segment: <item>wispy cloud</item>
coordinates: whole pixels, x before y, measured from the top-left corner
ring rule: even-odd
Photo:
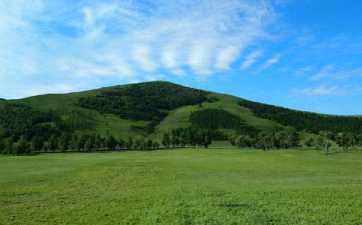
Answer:
[[[255,62],[256,64],[257,59],[262,56],[262,51],[258,50],[255,51],[250,53],[250,54],[246,56],[244,61],[243,62],[241,66],[242,69],[247,69],[253,65]]]
[[[145,79],[146,74],[156,74],[160,72],[166,72],[170,74],[184,75],[186,70],[195,76],[208,76],[223,71],[228,71],[239,58],[244,49],[252,47],[256,43],[270,37],[268,30],[275,20],[275,13],[271,1],[263,0],[235,0],[221,1],[217,0],[181,1],[154,0],[136,1],[103,1],[99,0],[71,2],[67,0],[50,1],[42,0],[27,1],[21,0],[2,0],[0,4],[0,67],[2,71],[2,76],[12,80],[14,76],[45,76],[44,80],[50,80],[53,76],[70,75],[112,76],[125,80]],[[250,66],[257,56],[245,63],[245,67]]]
[[[309,78],[314,81],[318,81],[323,79],[327,79],[331,80],[332,79],[336,80],[340,80],[352,78],[362,77],[362,68],[357,67],[357,68],[338,67],[335,65],[330,64],[322,67]]]
[[[341,94],[341,90],[336,86],[328,86],[323,85],[319,86],[310,88],[306,88],[301,90],[296,90],[293,92],[300,94],[308,96],[325,96],[336,95]]]
[[[294,89],[293,88],[292,93],[300,96],[319,97],[340,96],[351,96],[358,95],[362,94],[362,89],[361,85],[355,84],[321,84],[315,86],[304,88],[298,89]]]
[[[273,56],[267,60],[261,68],[262,70],[263,68],[263,70],[268,68],[274,65],[275,64],[276,64],[280,61],[281,55],[279,54],[277,54]]]
[[[315,81],[328,77],[331,78],[330,75],[332,75],[335,71],[335,66],[333,65],[327,65],[323,67],[313,75],[312,75],[311,79]]]

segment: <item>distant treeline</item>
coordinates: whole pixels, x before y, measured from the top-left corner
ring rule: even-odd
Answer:
[[[186,128],[188,129],[178,128],[180,129],[175,129],[163,136],[162,145],[157,141],[145,138],[134,138],[130,137],[126,140],[116,138],[112,136],[105,138],[98,135],[89,135],[85,134],[81,135],[76,134],[64,133],[60,135],[52,135],[48,140],[38,136],[29,139],[24,136],[17,137],[13,136],[6,138],[0,139],[0,153],[7,154],[27,154],[45,152],[63,152],[74,151],[81,152],[133,150],[154,150],[162,148],[176,148],[190,146],[196,147],[196,146],[208,148],[212,141],[212,136],[209,131],[195,128]]]
[[[328,131],[336,133],[340,132],[358,134],[362,134],[362,117],[344,116],[333,116],[292,110],[280,107],[248,101],[239,101],[240,106],[248,108],[257,116],[267,119],[275,121],[285,126],[293,127],[299,131],[303,131],[304,130],[309,132],[318,133],[322,131]]]
[[[362,136],[349,133],[336,133],[325,131],[323,131],[313,135],[304,133],[308,137],[301,137],[303,136],[301,132],[294,131],[289,129],[284,129],[286,130],[267,132],[264,131],[259,133],[255,136],[250,136],[246,134],[238,135],[229,138],[231,144],[238,147],[243,148],[251,148],[267,150],[274,149],[285,149],[302,147],[303,148],[310,148],[319,149],[329,153],[331,148],[333,145],[344,151],[348,151],[352,147],[358,147],[362,146]]]
[[[18,139],[11,137],[6,139],[0,140],[0,153],[7,154],[16,154],[20,155],[25,154],[51,152],[67,152],[71,151],[82,152],[108,151],[125,150],[152,150],[160,148],[160,144],[150,139],[141,139],[143,138],[133,139],[131,136],[128,140],[117,139],[112,136],[105,138],[98,135],[81,135],[64,133],[60,136],[51,136],[47,141],[38,137],[35,137],[29,140],[22,136]]]
[[[286,130],[268,132],[264,131],[260,132],[256,135],[250,135],[246,133],[244,134],[232,136],[229,140],[232,145],[237,146],[243,148],[253,148],[266,150],[271,149],[283,149],[294,148],[300,146],[300,134],[294,130],[284,129]]]

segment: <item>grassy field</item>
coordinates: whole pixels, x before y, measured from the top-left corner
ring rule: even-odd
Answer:
[[[175,225],[216,225],[247,224],[284,225],[291,224],[358,225],[362,224],[362,152],[343,153],[327,156],[315,151],[273,151],[269,152],[240,150],[194,150],[168,151],[79,154],[45,154],[27,157],[0,156],[0,225],[56,225],[60,224],[79,225],[115,225],[119,224],[146,225],[154,224]]]

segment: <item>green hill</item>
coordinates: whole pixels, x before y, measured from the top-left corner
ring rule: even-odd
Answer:
[[[362,133],[362,117],[324,115],[299,111],[253,102],[233,96],[205,91],[182,86],[168,82],[156,81],[143,83],[116,86],[82,92],[66,94],[50,94],[15,100],[0,100],[0,136],[7,137],[14,136],[18,137],[23,136],[30,139],[40,133],[45,138],[49,138],[53,135],[59,136],[64,133],[87,134],[96,134],[102,137],[113,136],[117,138],[127,139],[129,137],[145,137],[160,140],[163,135],[171,130],[178,128],[199,127],[212,130],[218,133],[220,139],[233,135],[238,134],[278,130],[285,128],[312,133],[323,131]]]

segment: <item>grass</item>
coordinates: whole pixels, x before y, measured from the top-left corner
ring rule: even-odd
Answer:
[[[79,225],[112,225],[121,224],[148,225],[152,224],[179,225],[217,224],[224,225],[249,224],[281,225],[294,224],[362,225],[362,152],[333,154],[328,156],[316,151],[273,151],[269,152],[225,149],[201,150],[186,149],[168,151],[78,154],[45,154],[27,157],[0,156],[0,225],[56,225],[60,224]]]

